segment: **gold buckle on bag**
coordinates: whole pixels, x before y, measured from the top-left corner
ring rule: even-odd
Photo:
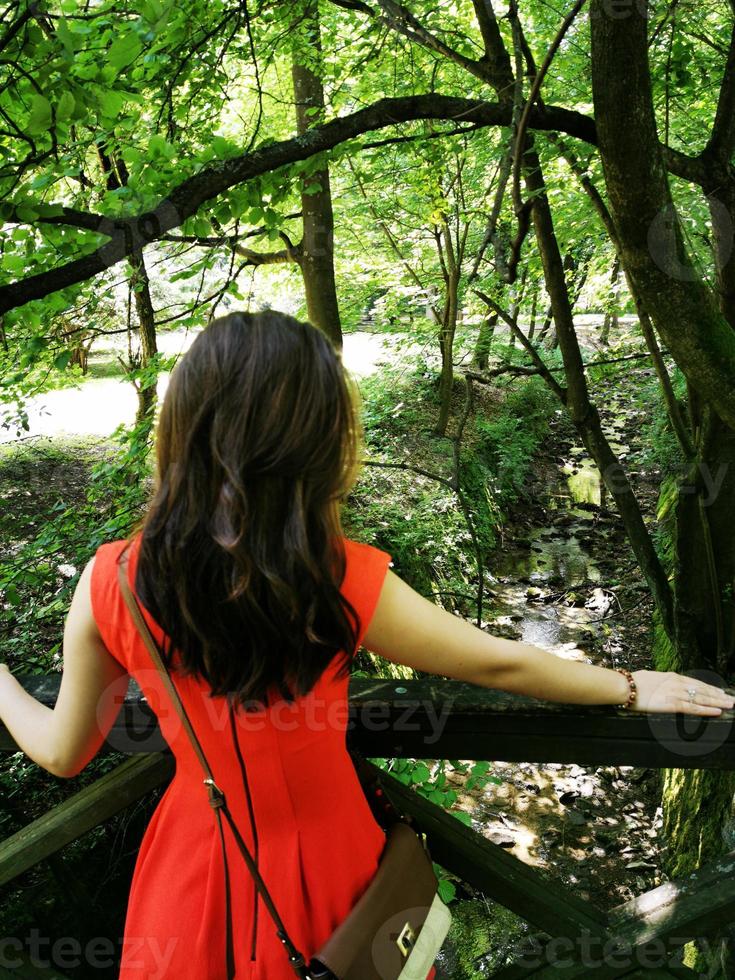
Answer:
[[[406,922],[395,941],[402,955],[407,956],[415,944],[416,940],[416,934],[408,921]]]

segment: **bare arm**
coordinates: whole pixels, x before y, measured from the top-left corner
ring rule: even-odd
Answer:
[[[63,649],[64,668],[58,699],[53,709],[42,704],[25,691],[4,664],[0,666],[0,717],[20,748],[35,762],[56,776],[71,777],[80,772],[96,754],[103,743],[120,709],[120,699],[127,687],[127,673],[104,646],[92,614],[90,592],[93,559],[86,567],[78,582],[65,625]]]
[[[561,658],[532,645],[493,636],[437,606],[417,593],[393,572],[388,571],[376,609],[365,636],[365,645],[385,658],[420,670],[501,690],[559,702],[578,704],[621,704],[627,700],[629,688],[626,678],[616,670]],[[715,715],[735,702],[716,687],[673,672],[636,671],[633,675],[638,687],[638,696],[632,708],[647,711],[681,711],[689,713]],[[698,691],[695,703],[689,703],[686,692],[691,685]]]

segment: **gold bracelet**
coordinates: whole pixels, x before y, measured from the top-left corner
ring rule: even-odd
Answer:
[[[614,668],[619,672],[625,676],[629,685],[629,694],[626,703],[617,704],[616,706],[628,710],[635,700],[637,695],[637,688],[636,683],[630,671],[624,668]]]

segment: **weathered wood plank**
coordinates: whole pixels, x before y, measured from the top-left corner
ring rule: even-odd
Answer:
[[[173,757],[167,753],[156,753],[132,757],[113,770],[0,843],[0,886],[4,885],[42,860],[139,799],[171,778],[175,767]]]
[[[634,898],[610,911],[609,920],[612,933],[620,936],[633,945],[642,945],[651,941],[676,937],[681,940],[681,945],[693,938],[707,938],[735,919],[735,850],[685,877],[666,882],[655,888]]]
[[[507,694],[451,680],[390,681],[355,678],[351,679],[349,737],[367,755],[372,757],[451,758],[497,761],[568,762],[591,766],[608,764],[680,768],[731,769],[735,758],[735,711],[724,712],[719,718],[701,718],[679,714],[629,714],[613,707],[564,705]],[[118,718],[108,738],[108,747],[129,753],[160,751],[165,745],[153,713],[132,679]],[[47,705],[55,703],[61,675],[57,675],[20,675],[23,686]],[[4,727],[0,726],[0,751],[16,748]]]
[[[578,937],[573,950],[549,942],[535,957],[523,958],[498,973],[496,980],[518,980],[529,977],[539,980],[583,980],[593,971],[596,980],[629,976],[693,978],[697,973],[679,963],[671,962],[685,943],[693,939],[706,939],[735,918],[735,850],[686,877],[665,883],[615,908],[608,913],[608,946]],[[613,951],[613,943],[618,943],[619,953]]]

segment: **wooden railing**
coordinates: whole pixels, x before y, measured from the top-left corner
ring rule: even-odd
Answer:
[[[714,719],[676,714],[630,714],[613,708],[558,705],[445,680],[390,681],[353,678],[350,682],[348,740],[369,757],[542,762],[731,770],[735,759],[735,711]],[[681,880],[668,882],[613,909],[604,912],[549,876],[527,865],[390,776],[389,794],[426,834],[434,860],[541,931],[526,951],[493,975],[503,980],[599,977],[697,977],[694,971],[676,962],[681,946],[690,939],[711,937],[735,918],[735,851]],[[154,715],[132,680],[104,749],[120,751],[131,756],[113,770],[0,844],[0,887],[170,779],[175,768]],[[60,675],[20,677],[27,691],[51,706],[58,693]],[[7,731],[0,725],[0,751],[17,749]]]

